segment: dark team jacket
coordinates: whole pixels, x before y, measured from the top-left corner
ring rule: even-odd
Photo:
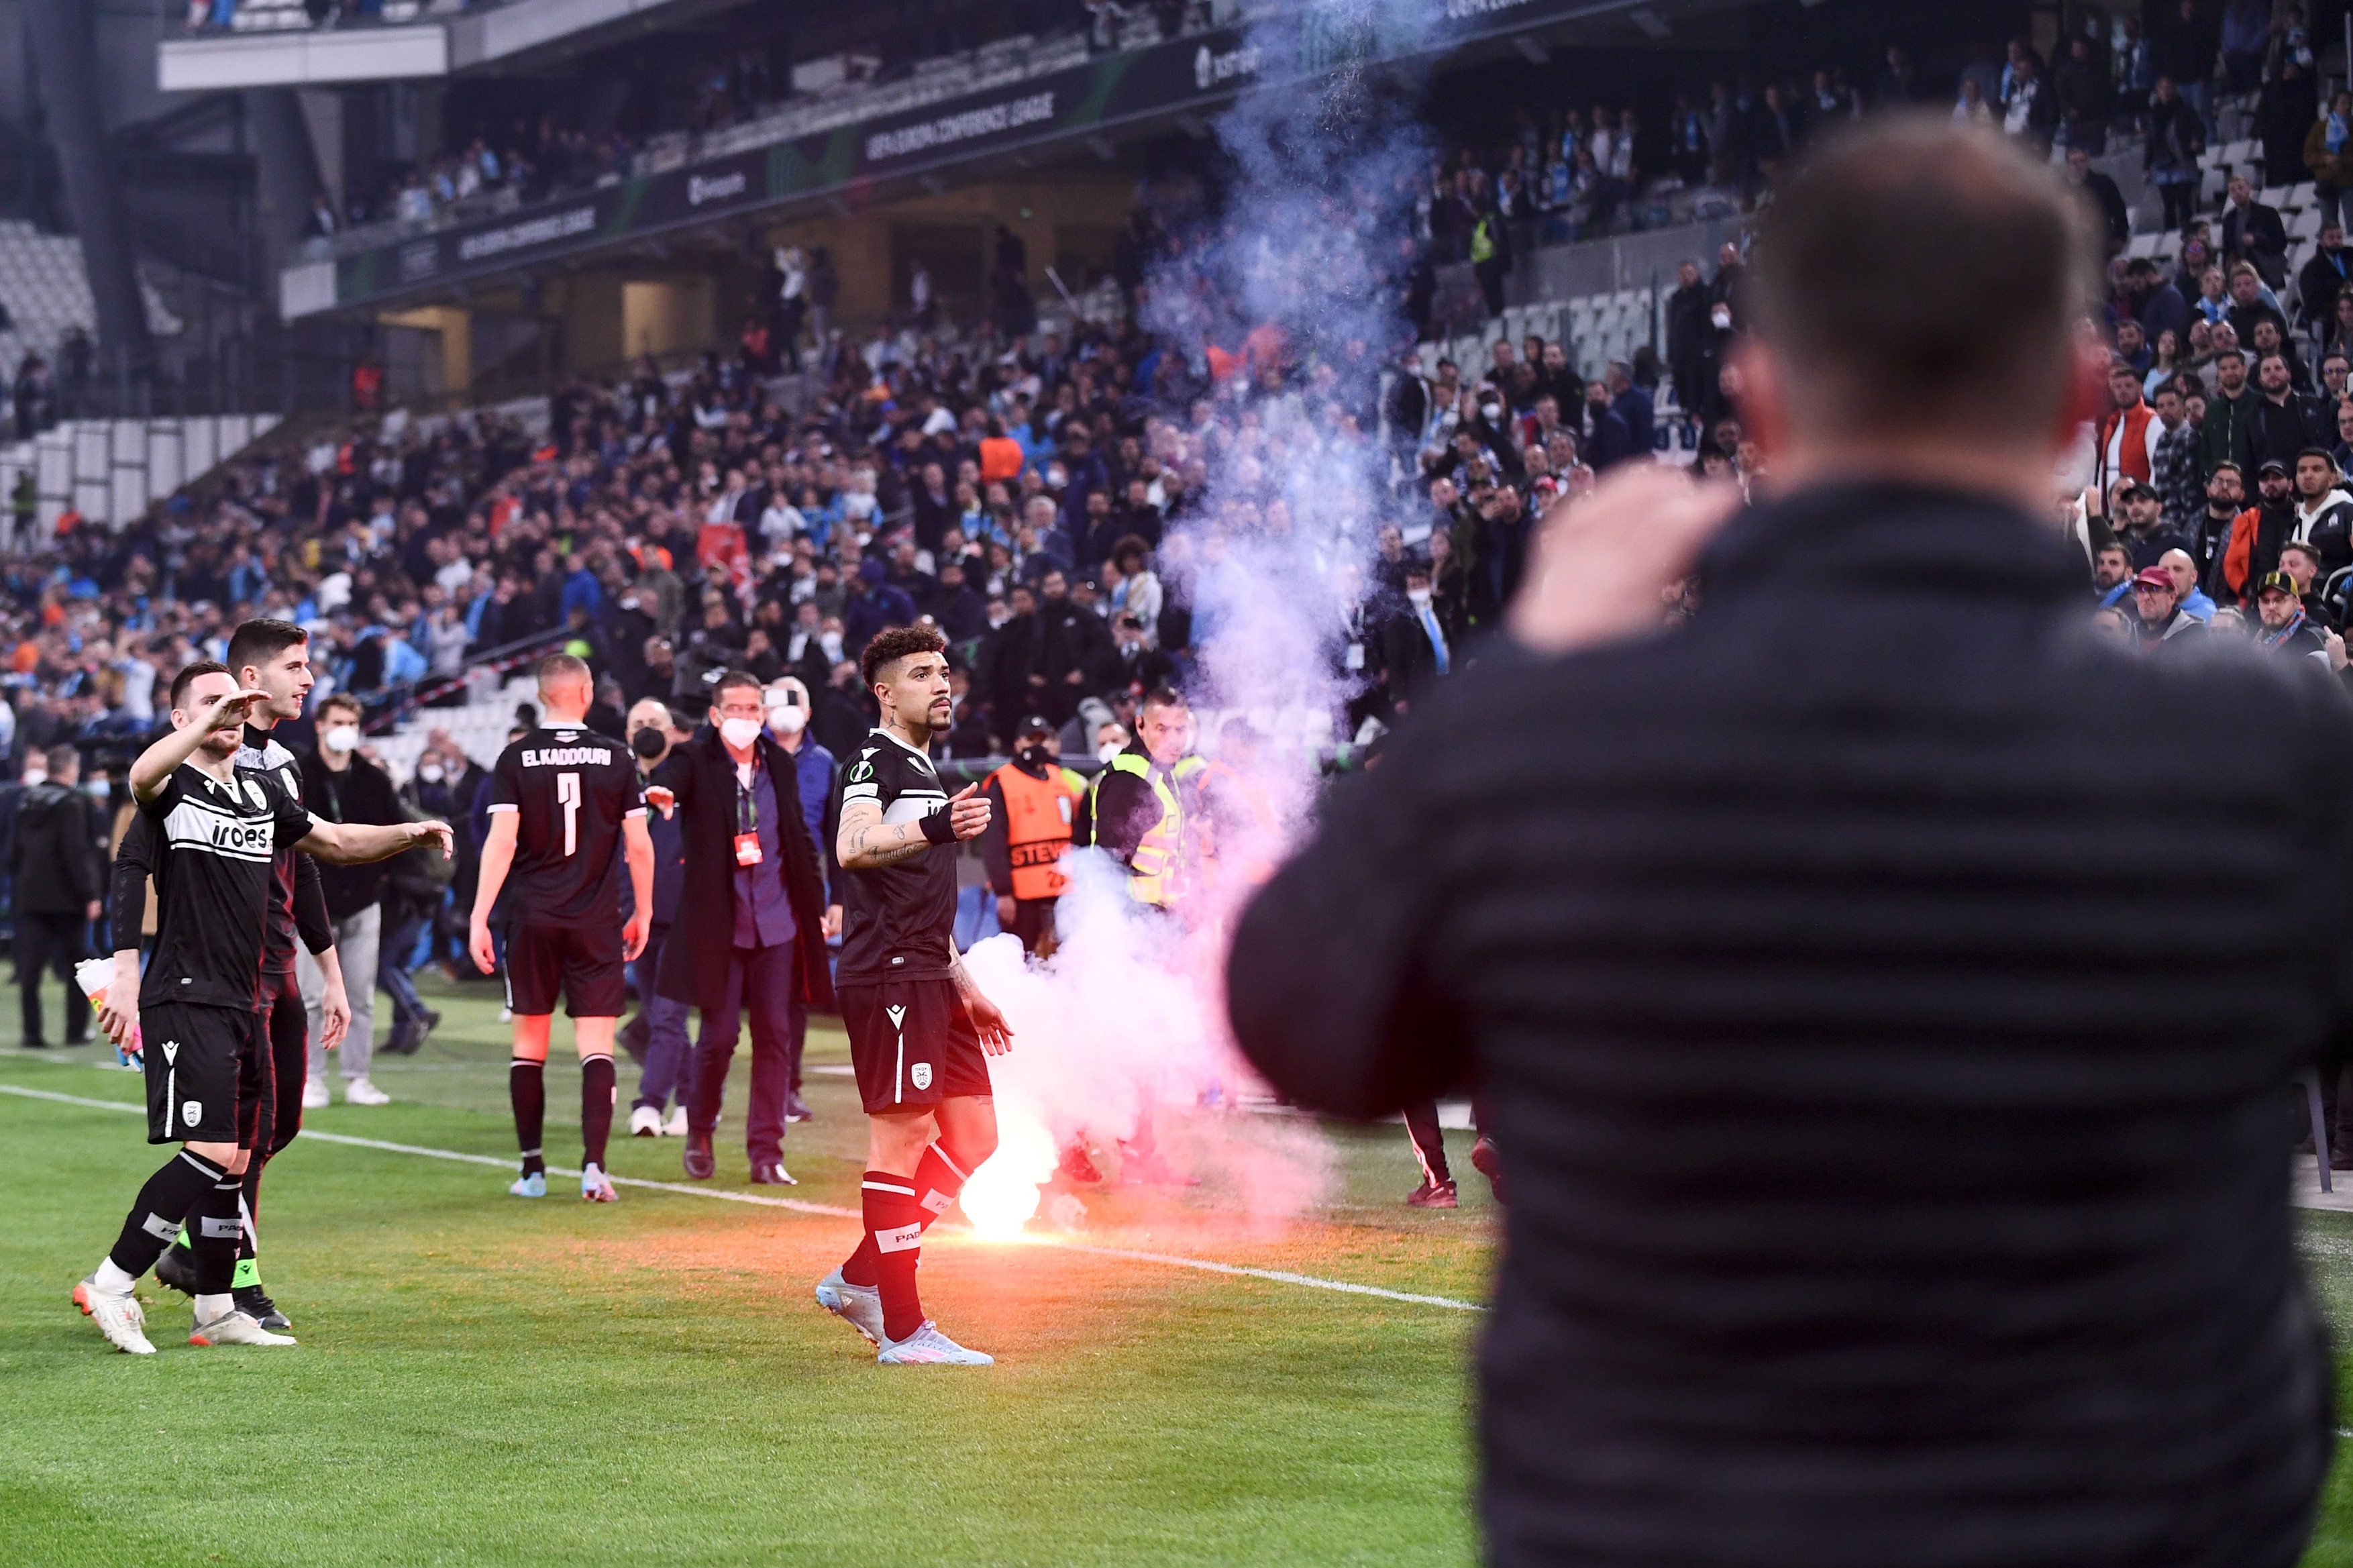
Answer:
[[[23,790],[10,856],[14,909],[22,913],[79,913],[100,895],[90,801],[79,789],[46,782]]]
[[[736,864],[733,846],[736,830],[734,764],[715,730],[706,725],[675,749],[647,782],[674,792],[684,863],[681,892],[675,920],[663,947],[655,985],[659,994],[712,1013],[723,1007],[733,946]],[[833,985],[822,931],[824,890],[818,858],[800,805],[795,759],[764,733],[755,743],[777,799],[784,851],[777,865],[760,871],[784,877],[797,929],[801,990],[812,1005],[829,1009],[834,1004]]]
[[[1703,611],[1685,626],[1556,659],[1498,655],[1450,679],[1397,731],[1380,767],[1335,786],[1315,837],[1245,911],[1231,944],[1229,1001],[1240,1045],[1281,1093],[1355,1117],[1391,1112],[1475,1076],[1512,1184],[1504,1260],[1479,1359],[1489,1561],[1630,1568],[1859,1565],[2285,1568],[2298,1561],[2332,1448],[2332,1363],[2297,1261],[2285,1121],[2291,1075],[2324,1047],[2353,1044],[2353,708],[2313,662],[2201,638],[2198,655],[2150,661],[2092,632],[2080,608],[2084,565],[2042,519],[1954,494],[1861,487],[1797,493],[1734,521],[1703,561]],[[2165,855],[2119,858],[2116,845],[2156,837]]]

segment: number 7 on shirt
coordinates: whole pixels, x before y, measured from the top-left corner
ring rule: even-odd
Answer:
[[[564,812],[564,856],[568,858],[575,853],[577,842],[577,819],[582,803],[582,779],[577,772],[560,773],[556,779],[556,799]]]

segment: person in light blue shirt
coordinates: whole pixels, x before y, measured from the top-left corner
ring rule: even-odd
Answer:
[[[833,886],[838,877],[832,856],[834,837],[825,819],[839,807],[835,796],[836,758],[807,729],[814,707],[807,686],[798,678],[786,677],[772,683],[764,692],[765,721],[772,739],[793,759],[801,809],[818,854],[820,879],[826,888],[822,935],[829,942],[839,938],[843,910]],[[797,994],[788,1005],[786,1022],[789,1072],[785,1112],[787,1122],[807,1121],[813,1114],[801,1095],[802,1066],[809,1015],[806,997]]]

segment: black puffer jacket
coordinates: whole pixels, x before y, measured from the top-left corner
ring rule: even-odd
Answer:
[[[1309,1105],[1369,1116],[1480,1076],[1511,1184],[1505,1256],[1482,1355],[1484,1517],[1493,1562],[1605,1568],[2147,1568],[2158,1563],[2281,1568],[2296,1562],[2331,1448],[2330,1363],[2294,1253],[2286,1140],[2290,1074],[2353,1019],[2353,711],[2317,668],[2242,647],[2151,662],[2086,628],[2083,566],[2041,522],[1987,503],[1924,492],[1847,489],[1798,496],[1737,519],[1709,552],[1700,616],[1684,629],[1555,661],[1497,657],[1456,678],[1398,732],[1382,767],[1335,793],[1317,837],[1248,909],[1232,944],[1229,1004],[1241,1046],[1278,1088]]]

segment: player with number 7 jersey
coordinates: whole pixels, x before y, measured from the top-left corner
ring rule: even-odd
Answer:
[[[642,790],[633,754],[620,742],[585,727],[592,690],[587,667],[570,655],[555,655],[541,664],[540,693],[547,721],[507,746],[495,765],[469,949],[485,973],[496,966],[487,919],[494,902],[503,909],[507,998],[516,1033],[509,1081],[522,1162],[514,1194],[536,1197],[545,1193],[543,1068],[552,1017],[560,996],[572,1021],[583,1068],[584,1197],[609,1203],[616,1194],[602,1168],[614,1098],[613,1031],[627,1002],[624,965],[644,946],[652,862]],[[625,862],[635,882],[635,914],[623,931],[619,879]]]

